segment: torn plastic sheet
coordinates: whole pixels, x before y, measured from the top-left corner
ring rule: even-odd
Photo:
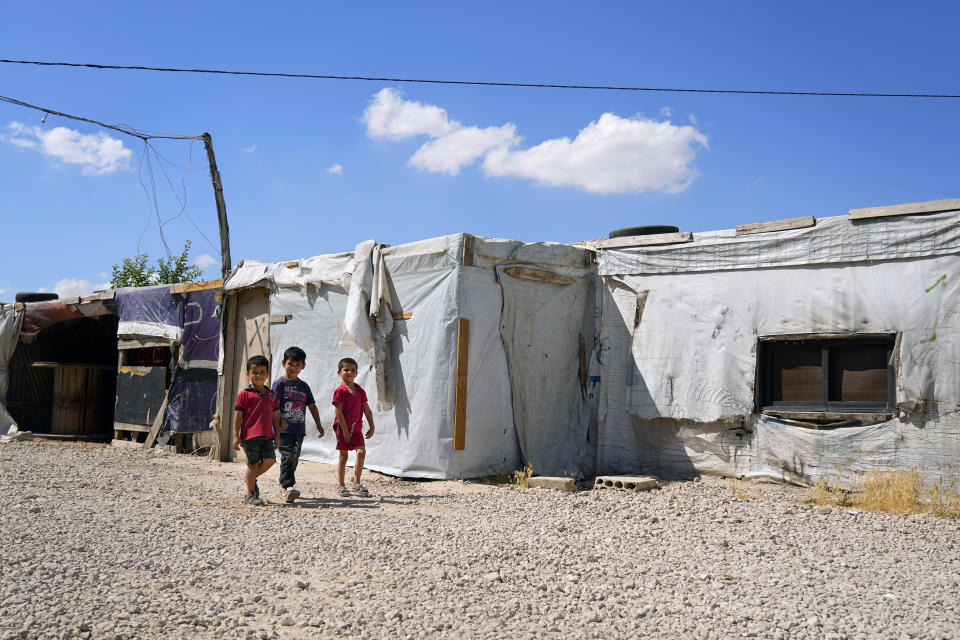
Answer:
[[[6,434],[12,429],[16,429],[17,425],[6,408],[6,399],[9,388],[9,371],[8,367],[10,359],[19,341],[21,327],[24,317],[23,309],[18,310],[15,305],[0,304],[0,434]]]

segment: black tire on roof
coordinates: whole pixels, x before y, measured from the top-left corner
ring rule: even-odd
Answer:
[[[621,228],[610,232],[608,237],[611,239],[622,237],[638,236],[668,233],[678,233],[680,228],[670,225],[648,225],[644,226],[640,226]]]
[[[15,295],[15,302],[25,303],[30,302],[38,302],[55,300],[59,299],[58,294],[50,292],[20,292]]]

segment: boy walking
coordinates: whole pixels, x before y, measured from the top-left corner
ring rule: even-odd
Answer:
[[[233,421],[234,447],[237,451],[243,446],[247,459],[247,466],[245,474],[246,496],[244,500],[245,504],[263,505],[264,501],[260,498],[257,478],[269,469],[275,462],[276,435],[281,425],[281,417],[277,395],[265,386],[268,375],[269,361],[263,356],[253,356],[247,361],[246,372],[250,385],[239,393],[235,406],[235,413]]]
[[[280,483],[287,503],[293,503],[301,494],[295,487],[296,482],[295,475],[306,430],[305,422],[307,409],[312,414],[319,436],[323,438],[324,432],[320,420],[319,412],[309,385],[298,377],[305,367],[306,353],[298,347],[294,346],[285,350],[282,363],[284,373],[273,382],[272,387],[278,398],[281,413],[286,425],[278,434],[278,447],[280,454]]]
[[[362,430],[362,420],[365,415],[369,425],[365,438],[371,438],[375,430],[372,413],[367,403],[367,398],[363,389],[354,382],[358,371],[357,361],[346,357],[338,362],[338,375],[343,383],[334,391],[332,403],[336,409],[336,417],[333,428],[337,439],[337,448],[339,455],[337,472],[338,484],[337,495],[343,497],[350,495],[369,496],[369,492],[361,483],[361,477],[365,455],[365,442]],[[345,487],[345,470],[350,450],[356,450],[356,457],[352,492]]]

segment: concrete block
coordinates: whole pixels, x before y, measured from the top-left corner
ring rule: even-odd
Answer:
[[[632,491],[640,491],[655,488],[659,486],[657,478],[650,476],[597,476],[593,489],[599,489],[608,488]]]
[[[576,490],[576,485],[573,478],[563,477],[550,477],[539,476],[529,478],[528,483],[528,488],[541,488],[572,492]]]

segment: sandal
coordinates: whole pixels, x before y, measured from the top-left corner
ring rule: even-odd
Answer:
[[[340,486],[337,491],[337,495],[340,497],[349,497],[350,495],[350,490],[348,490],[346,486]]]
[[[370,493],[369,492],[364,485],[360,484],[352,490],[353,495],[365,497],[369,497]]]

